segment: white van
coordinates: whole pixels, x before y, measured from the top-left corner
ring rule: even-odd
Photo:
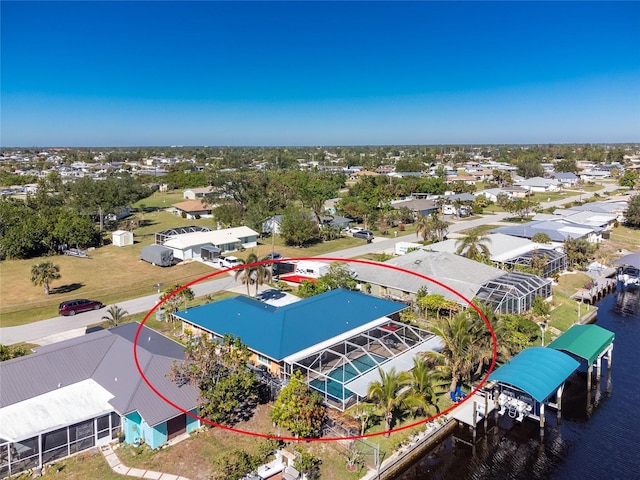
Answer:
[[[442,213],[446,215],[456,215],[457,213],[457,209],[452,205],[443,205],[442,209]]]

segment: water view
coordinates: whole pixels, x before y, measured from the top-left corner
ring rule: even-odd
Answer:
[[[489,428],[489,433],[479,440],[473,447],[455,438],[471,440],[467,429],[459,427],[455,434],[407,469],[397,480],[437,479],[574,479],[637,478],[640,453],[640,430],[636,412],[640,395],[640,350],[637,345],[640,340],[640,289],[616,292],[604,298],[599,304],[597,324],[615,333],[611,378],[607,383],[607,371],[604,367],[600,387],[601,393],[593,396],[591,406],[587,401],[585,377],[572,378],[566,389],[561,425],[556,425],[555,412],[547,414],[547,426],[544,441],[540,440],[538,422],[526,421],[522,424],[511,424],[509,419],[500,419],[497,428]]]

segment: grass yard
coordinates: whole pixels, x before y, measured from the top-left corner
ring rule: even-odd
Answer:
[[[211,267],[195,261],[168,268],[156,267],[139,259],[142,248],[155,242],[155,233],[170,228],[192,225],[200,225],[213,228],[212,219],[188,220],[164,211],[137,214],[141,220],[141,227],[134,230],[134,246],[117,247],[110,244],[110,234],[106,236],[105,246],[89,251],[90,259],[59,255],[53,257],[2,261],[0,280],[0,315],[3,327],[20,325],[57,316],[57,307],[60,302],[73,298],[91,298],[109,304],[154,293],[153,285],[159,283],[167,285],[184,284],[212,272]],[[260,258],[274,249],[286,257],[308,257],[322,255],[363,244],[364,240],[351,237],[344,237],[328,242],[322,242],[304,248],[285,246],[281,238],[276,236],[273,248],[269,237],[259,245],[244,252],[237,252],[237,256],[244,257],[253,252]],[[61,278],[51,283],[51,295],[45,296],[42,288],[32,285],[30,281],[30,270],[33,265],[48,259],[60,267]]]
[[[201,432],[193,435],[188,439],[167,449],[153,451],[145,448],[139,450],[126,446],[115,451],[126,466],[156,470],[185,476],[192,480],[208,480],[216,470],[216,462],[225,455],[237,450],[242,450],[255,455],[266,440],[218,428],[207,428]],[[321,478],[329,478],[339,480],[354,480],[363,475],[346,471],[346,462],[339,447],[331,442],[300,442],[301,447],[309,450],[315,455],[321,457],[323,461],[320,471]],[[269,417],[270,405],[260,405],[252,419],[237,425],[236,428],[250,432],[267,434],[276,432]],[[292,451],[296,444],[289,442],[286,449]],[[289,435],[282,430],[281,435]]]
[[[70,458],[61,460],[47,467],[47,473],[45,478],[52,477],[57,479],[72,480],[101,479],[99,480],[122,480],[131,477],[125,477],[112,471],[103,456],[97,449],[93,449]],[[32,474],[25,473],[16,477],[12,477],[20,480],[24,480],[33,478]]]
[[[561,275],[559,279],[558,284],[553,287],[553,297],[551,314],[550,326],[562,331],[566,330],[574,323],[578,320],[578,303],[574,300],[570,298],[578,289],[583,287],[591,278],[583,273],[578,272]],[[581,314],[587,313],[587,305],[582,305]]]
[[[173,191],[163,192],[156,191],[151,196],[139,201],[132,205],[133,208],[141,208],[145,207],[150,208],[166,208],[178,202],[185,201],[182,190],[171,190]]]

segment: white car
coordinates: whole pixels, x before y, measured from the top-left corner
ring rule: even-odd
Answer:
[[[231,268],[242,264],[241,260],[234,256],[228,256],[226,257],[220,257],[219,262],[220,267],[223,268]]]
[[[360,231],[365,230],[363,227],[353,227],[348,230],[349,232],[349,233],[353,234]]]

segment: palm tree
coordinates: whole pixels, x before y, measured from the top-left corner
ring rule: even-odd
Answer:
[[[422,236],[423,240],[427,242],[427,238],[431,238],[432,234],[432,225],[428,216],[420,215],[415,224],[416,237]]]
[[[405,400],[405,403],[413,408],[416,413],[423,413],[433,415],[440,412],[436,402],[438,393],[443,393],[446,389],[442,384],[443,380],[439,372],[430,366],[425,357],[417,356],[414,359],[414,364],[413,368],[410,372],[410,378],[411,392]]]
[[[31,282],[36,286],[44,285],[44,292],[47,296],[50,292],[49,283],[60,278],[61,276],[59,272],[60,269],[58,265],[54,265],[51,261],[46,261],[32,266],[31,271]]]
[[[241,283],[245,284],[247,289],[247,296],[250,296],[250,288],[249,288],[252,283],[252,277],[251,279],[252,271],[252,267],[246,267],[245,268],[236,270],[234,278],[237,280],[240,279]],[[240,263],[244,264],[248,264],[256,262],[258,260],[257,257],[254,253],[250,253],[246,259],[239,259]]]
[[[104,316],[100,319],[110,322],[113,326],[117,326],[128,314],[128,312],[116,305],[112,305],[107,311],[107,315]]]
[[[272,272],[271,265],[255,265],[253,276],[253,280],[256,286],[255,295],[258,296],[259,287],[264,284],[270,282],[272,278]]]
[[[368,389],[368,396],[384,413],[386,437],[390,435],[393,419],[393,412],[402,405],[407,392],[401,393],[404,387],[409,384],[410,378],[407,372],[396,372],[395,368],[391,368],[387,373],[379,367],[378,370],[381,380],[370,383]]]
[[[427,329],[442,339],[444,346],[440,351],[428,352],[427,355],[439,368],[441,374],[451,376],[451,382],[449,390],[453,392],[462,380],[469,378],[473,366],[472,357],[472,353],[470,349],[474,339],[471,333],[473,327],[464,313],[453,318],[443,317],[435,319],[432,317],[427,322]]]
[[[437,239],[438,241],[442,241],[448,232],[449,223],[439,218],[435,211],[432,215],[419,217],[416,223],[416,235],[418,236],[422,235],[424,241]]]
[[[466,236],[456,241],[456,246],[457,248],[456,253],[470,259],[474,259],[478,257],[490,258],[490,250],[488,246],[492,242],[488,235],[479,228],[474,228],[468,232]]]

